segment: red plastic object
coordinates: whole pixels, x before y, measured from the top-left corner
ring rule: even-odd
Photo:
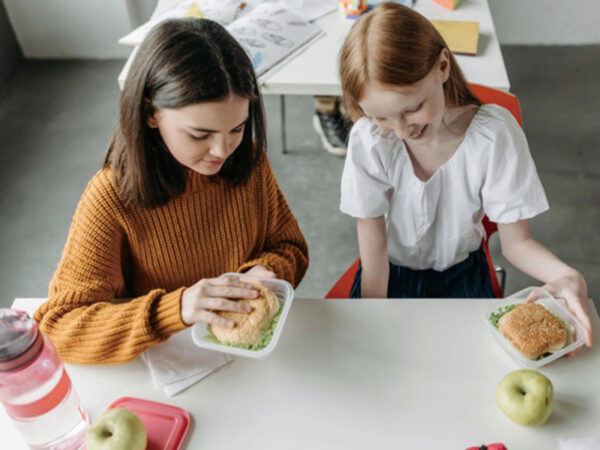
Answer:
[[[345,14],[348,16],[356,17],[362,14],[368,10],[368,4],[367,0],[340,0],[339,2]]]
[[[483,446],[474,447],[470,447],[465,450],[507,450],[507,449],[503,444],[499,443],[493,443],[495,444],[481,445]]]
[[[485,234],[483,246],[484,252],[486,259],[488,265],[491,283],[492,290],[496,298],[503,298],[504,296],[495,271],[495,267],[493,264],[491,256],[489,249],[489,241],[491,237],[494,233],[498,231],[496,223],[490,221],[487,216],[484,216],[482,223],[485,230]]]
[[[456,9],[458,5],[460,2],[460,0],[434,0],[434,2],[448,9],[452,10]]]
[[[344,273],[336,282],[326,295],[325,298],[328,299],[344,299],[349,298],[354,279],[358,270],[360,259],[357,259]]]
[[[147,445],[147,450],[178,450],[182,448],[191,423],[191,419],[189,413],[184,409],[166,404],[142,399],[127,397],[123,397],[116,400],[107,409],[111,409],[119,407],[128,409],[136,413],[144,423],[147,433],[148,442]]]
[[[523,127],[523,121],[518,98],[512,94],[485,86],[476,84],[469,84],[469,87],[473,94],[484,104],[497,104],[507,109],[515,118],[521,127]]]

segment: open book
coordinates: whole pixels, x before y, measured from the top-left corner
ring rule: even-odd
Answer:
[[[317,25],[307,22],[287,9],[277,5],[264,4],[257,7],[239,19],[227,26],[228,30],[237,41],[246,49],[250,56],[257,75],[260,76],[280,62],[287,58],[302,46],[321,34],[321,30]]]
[[[187,0],[179,3],[175,7],[147,22],[118,41],[126,45],[137,45],[141,43],[148,32],[157,24],[168,19],[189,17],[202,18],[213,20],[226,27],[235,39],[246,49],[253,63],[257,76],[263,75],[267,71],[294,53],[301,47],[323,33],[316,24],[309,22],[299,15],[284,7],[281,2],[265,2],[253,7],[251,1],[245,2],[234,0]]]

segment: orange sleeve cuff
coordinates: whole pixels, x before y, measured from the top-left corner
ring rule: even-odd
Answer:
[[[183,321],[181,315],[181,302],[182,294],[186,287],[182,287],[172,292],[162,295],[154,304],[150,320],[152,329],[161,336],[168,337],[188,327]]]

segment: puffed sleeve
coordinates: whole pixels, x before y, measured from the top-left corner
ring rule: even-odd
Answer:
[[[538,175],[524,132],[511,114],[503,108],[497,107],[495,112],[499,120],[491,121],[490,125],[493,142],[486,160],[485,175],[481,193],[484,211],[491,221],[498,223],[513,223],[520,220],[529,219],[545,211],[549,208],[544,189]]]
[[[386,155],[386,147],[390,145],[386,140],[381,138],[380,133],[370,121],[363,117],[356,122],[351,131],[348,146],[348,150],[343,171],[341,183],[341,196],[340,209],[343,213],[356,218],[368,218],[380,216],[389,213],[392,188],[386,172],[387,162],[389,158],[389,149]]]

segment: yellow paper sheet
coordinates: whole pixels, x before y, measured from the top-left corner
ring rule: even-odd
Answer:
[[[452,21],[432,20],[431,22],[442,36],[450,49],[453,53],[471,55],[476,55],[477,51],[479,32],[479,23],[475,21]]]
[[[191,18],[203,18],[203,16],[202,12],[195,2],[192,2],[192,3],[189,9],[186,13],[186,17]]]

